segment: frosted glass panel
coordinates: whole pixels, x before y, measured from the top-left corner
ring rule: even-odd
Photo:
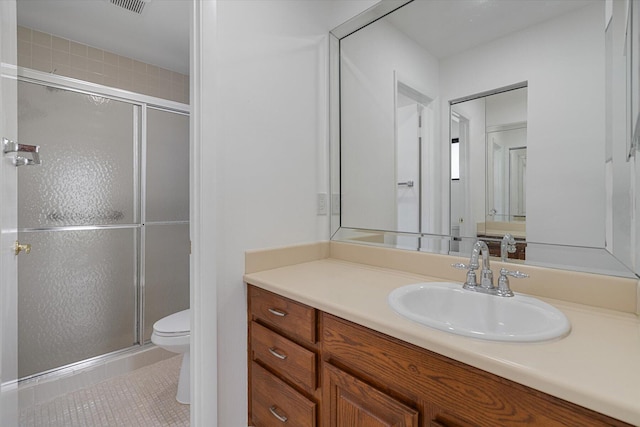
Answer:
[[[138,229],[118,229],[82,231],[42,231],[19,234],[19,241],[32,244],[31,254],[21,254],[18,259],[19,279],[18,301],[19,367],[19,376],[23,377],[131,346],[136,342],[135,330],[136,272],[136,237]]]
[[[49,226],[100,224],[130,224],[135,222],[134,199],[136,148],[134,130],[134,106],[120,101],[26,82],[18,82],[18,116],[20,141],[26,144],[40,145],[41,166],[19,168],[19,228],[31,228]]]
[[[145,290],[144,337],[145,341],[150,339],[153,325],[156,321],[170,314],[189,308],[189,224],[161,224],[159,225],[146,225],[145,266]]]
[[[146,184],[146,221],[189,221],[189,117],[185,115],[166,111],[148,108],[147,113]]]

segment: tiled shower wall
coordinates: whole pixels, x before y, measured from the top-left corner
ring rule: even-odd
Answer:
[[[189,76],[79,43],[42,32],[19,26],[18,31],[18,65],[24,67],[68,77],[183,103],[189,104]]]

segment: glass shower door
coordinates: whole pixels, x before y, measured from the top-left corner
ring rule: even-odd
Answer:
[[[144,278],[143,341],[150,341],[154,322],[166,316],[189,308],[189,256],[190,248],[189,225],[189,115],[155,108],[147,108],[146,121],[146,136],[144,218]]]
[[[18,258],[18,337],[19,377],[22,378],[132,346],[138,342],[136,317],[138,266],[137,254],[140,241],[139,194],[139,106],[108,98],[22,81],[18,85],[18,110],[19,136],[40,146],[43,162],[39,168],[20,168],[18,178],[18,218],[19,238],[32,243],[31,256]]]

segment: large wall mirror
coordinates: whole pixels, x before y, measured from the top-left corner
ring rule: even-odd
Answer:
[[[515,238],[517,249],[507,261],[624,276],[636,275],[636,235],[634,182],[638,180],[633,139],[633,107],[627,95],[633,82],[632,43],[632,6],[628,0],[555,0],[487,1],[404,0],[384,1],[331,32],[332,239],[466,256],[477,238],[497,245],[507,233]]]

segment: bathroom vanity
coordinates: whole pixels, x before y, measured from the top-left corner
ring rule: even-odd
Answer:
[[[276,268],[266,269],[248,267],[247,281],[249,334],[249,420],[255,427],[284,425],[317,426],[357,425],[355,419],[372,426],[437,426],[556,425],[561,426],[636,425],[640,423],[640,409],[637,404],[640,393],[640,378],[634,366],[640,353],[639,323],[636,315],[554,300],[546,300],[562,310],[572,322],[572,332],[563,339],[537,343],[499,343],[457,336],[425,327],[400,317],[388,307],[386,297],[391,290],[407,284],[438,279],[406,272],[346,261],[330,257],[278,267],[283,258],[269,254]]]
[[[628,424],[423,349],[256,287],[249,285],[250,345],[250,418],[256,427],[280,425],[286,422],[298,426],[323,426],[360,425],[354,420],[367,420],[366,426],[459,426],[484,425],[488,426],[526,424],[552,426],[623,426]]]

